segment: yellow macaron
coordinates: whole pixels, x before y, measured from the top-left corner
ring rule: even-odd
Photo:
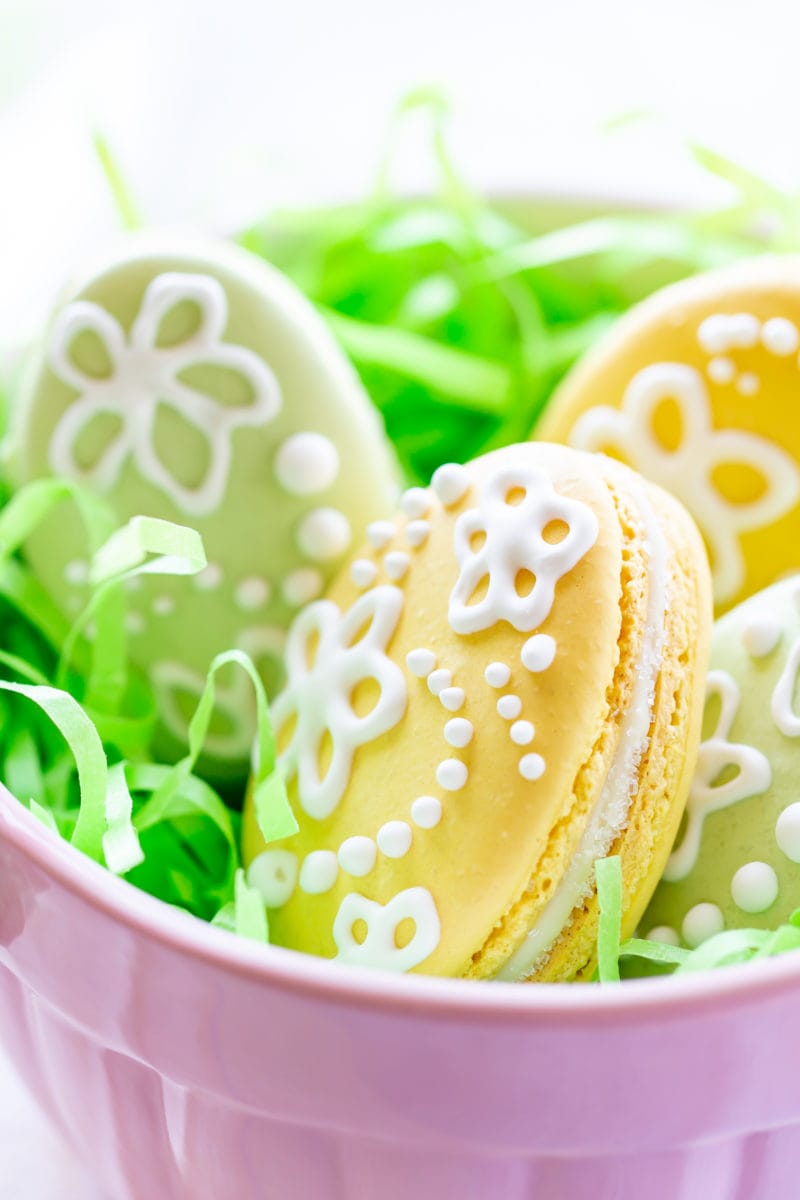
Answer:
[[[616,462],[561,447],[529,443],[496,451],[468,465],[440,467],[429,488],[406,492],[397,518],[370,526],[368,546],[346,566],[327,596],[302,611],[289,634],[287,686],[273,707],[280,758],[301,830],[293,839],[265,848],[249,803],[245,811],[244,854],[250,880],[265,896],[275,943],[350,963],[437,975],[511,979],[576,977],[592,967],[597,918],[592,864],[610,852],[622,854],[626,931],[633,930],[660,876],[680,821],[700,732],[711,606],[707,561],[695,525],[677,502]]]
[[[533,436],[587,450],[601,450],[618,457],[679,498],[694,516],[705,538],[711,561],[716,609],[720,613],[800,566],[800,424],[796,414],[800,374],[800,257],[755,258],[668,287],[635,308],[587,355],[556,392]]]

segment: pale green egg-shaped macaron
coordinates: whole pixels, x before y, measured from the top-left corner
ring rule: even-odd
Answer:
[[[772,928],[786,921],[800,904],[800,706],[796,703],[800,670],[800,579],[797,575],[758,593],[719,619],[714,627],[702,741],[684,820],[664,875],[640,927],[644,935],[693,947],[725,928]]]
[[[150,676],[159,705],[162,743],[179,752],[211,659],[219,651],[238,646],[255,658],[271,691],[281,683],[284,633],[301,606],[319,596],[370,523],[393,511],[399,490],[399,471],[384,429],[355,372],[316,311],[285,277],[251,254],[230,244],[172,236],[131,235],[93,266],[62,296],[13,419],[8,448],[11,475],[18,484],[54,474],[82,482],[106,499],[120,523],[141,513],[192,527],[202,534],[209,566],[191,580],[161,576],[135,580],[127,616],[132,659]],[[37,577],[67,614],[79,612],[87,597],[87,540],[74,511],[64,508],[52,516],[26,548]],[[252,688],[243,676],[223,678],[218,691],[219,712],[206,748],[221,764],[245,761],[252,736]]]

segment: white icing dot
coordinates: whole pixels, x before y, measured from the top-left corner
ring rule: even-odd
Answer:
[[[411,847],[412,839],[412,832],[410,827],[406,822],[394,820],[384,824],[380,829],[377,835],[377,844],[382,853],[390,858],[400,858],[406,855]]]
[[[777,876],[773,868],[765,862],[752,861],[739,868],[735,873],[731,882],[731,895],[738,908],[747,913],[754,914],[766,911],[777,899],[779,888]]]
[[[294,607],[298,607],[315,599],[321,593],[323,586],[323,578],[319,571],[314,568],[298,568],[286,575],[281,587],[282,595],[286,603]]]
[[[392,540],[396,532],[396,527],[389,521],[382,520],[373,522],[367,526],[366,533],[367,541],[376,549],[382,549]]]
[[[75,586],[79,586],[87,582],[89,573],[89,564],[84,560],[76,560],[69,561],[64,567],[64,577],[67,583]]]
[[[424,544],[430,534],[431,527],[429,522],[425,520],[413,520],[405,527],[405,535],[408,542],[412,547],[417,548]]]
[[[536,781],[542,776],[545,770],[545,762],[541,755],[534,753],[524,755],[520,760],[519,765],[520,776],[529,781]]]
[[[254,576],[242,580],[236,588],[235,601],[239,608],[248,611],[260,608],[266,603],[270,595],[270,586],[267,580]]]
[[[154,598],[151,606],[153,613],[159,616],[167,616],[174,612],[175,606],[175,601],[171,596],[165,595],[161,595]]]
[[[511,726],[510,733],[511,740],[516,744],[522,746],[530,744],[534,737],[535,732],[533,724],[526,720],[521,720],[516,722]]]
[[[259,892],[268,908],[279,908],[286,904],[295,890],[298,872],[298,862],[296,854],[286,849],[267,849],[254,859],[247,870],[247,882]]]
[[[146,629],[146,623],[141,613],[131,610],[126,613],[125,618],[125,628],[127,632],[134,635],[141,634]]]
[[[435,696],[439,696],[442,690],[450,686],[452,682],[452,675],[450,671],[444,668],[439,668],[431,672],[428,676],[427,681],[427,685],[431,693]]]
[[[736,382],[736,387],[740,394],[749,396],[758,393],[760,386],[760,381],[757,375],[751,372],[745,372],[740,375]]]
[[[299,885],[302,891],[311,895],[317,895],[327,893],[333,887],[338,874],[339,866],[336,854],[330,850],[318,850],[310,853],[305,859],[300,870]]]
[[[419,678],[423,678],[431,674],[435,669],[437,660],[435,655],[432,651],[422,648],[417,648],[410,651],[406,657],[406,664],[410,672]]]
[[[795,802],[781,812],[776,823],[775,834],[778,847],[793,863],[800,863],[800,802]]]
[[[353,876],[360,877],[367,875],[374,867],[377,851],[376,844],[371,838],[362,836],[355,836],[347,839],[341,844],[338,854],[338,861],[344,871]]]
[[[428,489],[419,487],[413,487],[404,492],[400,501],[400,507],[404,514],[412,518],[418,518],[423,516],[431,509],[431,498]]]
[[[439,701],[446,710],[453,712],[459,711],[462,708],[465,701],[465,693],[463,689],[459,687],[449,687],[443,689],[439,694]]]
[[[751,348],[757,344],[761,330],[761,323],[753,314],[745,313],[738,313],[729,318],[729,337],[732,345],[742,348]]]
[[[736,370],[734,362],[730,358],[718,356],[711,359],[708,364],[707,371],[709,376],[713,382],[720,384],[726,384],[731,382],[735,376]]]
[[[203,591],[212,590],[218,587],[222,581],[223,577],[223,572],[221,567],[215,563],[208,563],[206,567],[193,577],[194,586],[198,589]]]
[[[448,791],[457,791],[464,787],[468,778],[468,769],[464,763],[456,759],[451,758],[443,761],[438,765],[436,772],[437,781],[441,787]]]
[[[136,592],[141,590],[145,584],[141,575],[132,575],[125,582],[125,589],[129,592]]]
[[[469,474],[463,466],[456,464],[445,464],[437,469],[433,476],[431,485],[441,503],[446,507],[453,506],[463,498],[470,486]]]
[[[523,646],[521,653],[521,660],[526,669],[531,672],[541,672],[549,668],[553,661],[556,651],[556,641],[548,634],[537,634],[527,639]]]
[[[344,513],[335,508],[322,507],[313,510],[304,517],[297,530],[297,542],[302,552],[312,559],[326,561],[338,558],[348,549],[352,537],[350,524]]]
[[[800,335],[794,323],[784,318],[776,317],[768,320],[764,323],[761,333],[761,339],[764,346],[771,354],[778,356],[788,356],[795,352],[800,344]]]
[[[378,571],[377,565],[372,560],[360,558],[353,561],[350,568],[351,579],[356,586],[360,588],[370,587],[377,577]]]
[[[396,582],[402,579],[407,572],[411,564],[411,560],[406,553],[399,551],[394,551],[385,555],[383,561],[384,570],[389,578]]]
[[[440,823],[442,812],[441,803],[436,797],[428,796],[421,796],[414,800],[411,807],[411,813],[412,819],[417,826],[424,829],[430,829],[435,827]]]
[[[497,702],[496,708],[499,715],[506,720],[515,720],[520,714],[522,710],[522,702],[519,696],[512,694],[508,694],[501,697]]]
[[[756,345],[759,338],[761,326],[759,320],[752,314],[740,313],[738,314],[716,314],[704,319],[698,330],[698,339],[702,347],[710,354],[723,353],[732,348],[750,348]]]
[[[683,939],[689,947],[695,948],[711,937],[721,932],[724,928],[724,920],[722,912],[716,904],[704,902],[696,905],[688,911],[682,923],[682,929]]]
[[[444,730],[444,737],[448,744],[456,748],[462,748],[468,745],[473,738],[474,730],[472,723],[468,720],[464,718],[452,718],[446,724]]]
[[[767,613],[762,613],[750,620],[743,630],[742,637],[743,643],[749,655],[754,658],[764,657],[773,651],[781,639],[783,631],[780,622],[774,617]]]
[[[489,664],[484,673],[484,677],[487,684],[494,688],[500,688],[507,685],[511,676],[511,671],[507,664],[498,661]]]
[[[331,486],[337,477],[340,463],[338,451],[330,439],[318,433],[302,432],[291,436],[284,441],[277,452],[274,469],[276,477],[284,489],[294,495],[303,496],[318,493]]]
[[[664,925],[654,927],[646,934],[646,940],[652,941],[674,946],[680,946],[680,937],[676,930],[670,926]]]

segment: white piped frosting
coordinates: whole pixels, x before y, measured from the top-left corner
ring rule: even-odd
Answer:
[[[274,469],[276,478],[285,491],[294,496],[308,496],[324,491],[334,483],[338,475],[340,466],[339,453],[334,443],[324,435],[313,432],[299,432],[288,437],[279,447],[275,460]]]
[[[471,483],[467,470],[459,464],[446,464],[437,469],[433,476],[431,486],[436,495],[444,507],[452,507],[463,499],[470,487]]]

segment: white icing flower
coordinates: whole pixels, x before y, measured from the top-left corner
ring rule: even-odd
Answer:
[[[292,627],[287,644],[288,684],[272,708],[276,735],[293,719],[295,723],[291,738],[278,759],[288,778],[298,775],[300,804],[311,818],[324,819],[335,810],[348,784],[355,748],[372,741],[395,726],[405,714],[407,696],[404,673],[386,654],[386,647],[394,634],[403,606],[403,592],[392,586],[379,586],[363,594],[344,615],[331,600],[316,601],[299,614]],[[379,700],[366,716],[358,716],[353,709],[352,698],[360,682],[373,679],[379,687]],[[320,758],[326,733],[331,741],[331,760],[323,777],[320,772]],[[313,639],[319,639],[312,653]]]
[[[698,522],[711,550],[715,596],[720,603],[734,598],[744,582],[745,565],[738,534],[765,526],[785,515],[800,498],[800,474],[793,460],[779,447],[752,433],[734,429],[714,430],[711,423],[711,405],[702,375],[692,367],[679,363],[657,363],[638,371],[627,387],[620,410],[600,405],[585,412],[571,431],[570,443],[577,448],[593,451],[617,448],[632,466],[682,500]],[[714,482],[713,471],[724,464],[742,465],[757,472],[764,482],[764,490],[756,499],[738,502],[727,501]],[[668,399],[677,405],[680,416],[680,442],[673,450],[660,443],[654,429],[654,417],[659,406]]]
[[[539,626],[550,613],[557,581],[575,566],[595,543],[599,527],[596,515],[585,503],[557,494],[549,478],[538,468],[520,465],[500,469],[485,484],[479,505],[459,515],[454,532],[454,549],[461,572],[450,596],[448,616],[451,627],[457,634],[470,634],[487,629],[504,619],[520,632],[528,632]],[[562,521],[568,528],[564,537],[557,543],[546,542],[543,534],[549,524]],[[529,592],[523,596],[517,591],[520,572],[528,572],[535,579]],[[476,603],[469,603],[484,580],[489,581],[484,597]],[[483,535],[483,543],[474,550],[474,539]],[[519,492],[525,493],[516,504]]]
[[[260,426],[272,420],[281,408],[280,388],[272,371],[254,351],[222,341],[228,318],[227,295],[218,280],[204,275],[164,273],[151,282],[127,337],[118,321],[98,304],[79,300],[67,306],[56,319],[49,345],[49,363],[54,374],[80,394],[60,419],[50,443],[49,457],[53,470],[107,491],[115,484],[126,461],[132,459],[142,477],[166,494],[180,510],[195,516],[213,512],[224,498],[232,459],[231,432],[240,426]],[[159,458],[152,438],[160,405],[172,410],[204,438],[210,462],[205,476],[197,486],[186,487]],[[252,391],[252,400],[242,405],[223,404],[180,379],[190,367],[207,367],[230,370],[243,379]],[[76,443],[100,413],[115,417],[120,426],[90,466],[84,466],[75,458]],[[78,367],[70,355],[76,338],[89,331],[101,342],[110,363],[108,378],[96,378]],[[187,301],[201,311],[197,329],[181,342],[162,347],[157,344],[159,330],[170,313]]]
[[[669,858],[663,878],[672,883],[685,878],[697,862],[705,817],[709,814],[764,792],[770,787],[772,779],[770,762],[761,751],[746,744],[732,743],[728,740],[740,703],[739,686],[726,671],[713,671],[708,675],[706,701],[718,696],[721,706],[716,726],[709,738],[701,744],[687,804],[687,821],[684,836]],[[735,774],[723,782],[718,782],[729,768],[735,768]]]
[[[400,892],[384,906],[357,893],[346,894],[341,904],[333,926],[333,935],[338,951],[337,960],[353,965],[365,966],[398,972],[407,972],[427,959],[439,945],[441,926],[433,895],[424,887],[413,887]],[[401,922],[409,919],[414,921],[415,931],[410,941],[401,948],[396,945],[396,934]],[[353,933],[353,925],[361,919],[366,923],[367,931],[363,941],[357,941]]]

